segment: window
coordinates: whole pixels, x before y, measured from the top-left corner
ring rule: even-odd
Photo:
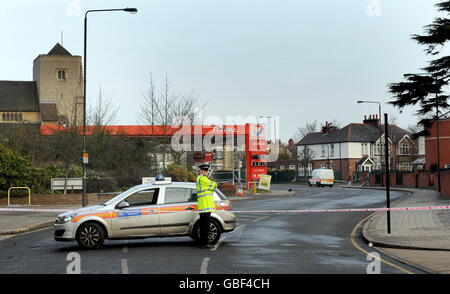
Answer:
[[[296,168],[296,166],[294,165],[289,165],[289,170],[295,170]]]
[[[58,69],[57,72],[57,76],[58,80],[66,80],[66,70],[64,69]]]
[[[361,146],[361,154],[362,156],[367,155],[368,155],[368,143],[362,143]]]
[[[4,112],[2,115],[2,120],[5,121],[6,119],[6,115]]]
[[[304,176],[305,174],[305,168],[303,167],[299,167],[298,172],[298,176]]]
[[[159,190],[160,189],[147,189],[149,190],[145,190],[137,192],[126,198],[126,201],[129,203],[130,207],[137,206],[145,206],[155,204],[157,203],[157,198]]]
[[[169,187],[165,189],[165,198],[164,203],[166,204],[177,203],[181,203],[192,202],[197,201],[196,195],[196,191],[195,189],[187,188]]]
[[[411,167],[410,163],[400,163],[398,164],[397,165],[397,170],[402,171],[411,171]]]
[[[321,147],[322,151],[321,149],[322,153],[322,157],[326,157],[325,156],[326,149],[325,151],[326,148],[325,145],[322,145]]]
[[[280,165],[279,169],[281,170],[279,171],[284,171],[285,170],[285,166],[284,165]]]
[[[330,147],[330,157],[333,157],[334,155],[334,144],[331,144]]]
[[[410,154],[410,145],[407,143],[401,143],[400,146],[399,151],[399,155],[406,155]]]

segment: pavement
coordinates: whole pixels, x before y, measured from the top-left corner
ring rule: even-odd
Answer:
[[[437,273],[450,274],[450,210],[421,210],[419,211],[391,211],[391,233],[387,234],[386,212],[377,212],[371,215],[364,224],[361,233],[362,237],[369,245],[393,258],[431,273]],[[52,226],[56,216],[62,212],[0,212],[0,240],[15,234],[27,232]],[[450,204],[450,199],[441,199],[437,191],[429,189],[392,188],[391,190],[407,192],[409,195],[392,204],[391,207],[407,207],[444,206]],[[229,200],[234,201],[256,199],[265,196],[293,196],[296,192],[285,190],[274,190],[269,193],[263,192],[255,194],[247,193],[242,196],[229,196]],[[33,206],[33,208],[43,208],[72,210],[82,206]],[[349,186],[341,186],[345,188],[372,189],[382,189],[384,188]]]
[[[410,265],[418,267],[432,273],[437,273],[450,274],[450,210],[423,210],[413,211],[409,211],[391,211],[391,234],[387,233],[387,219],[386,212],[378,212],[371,215],[362,228],[362,236],[368,244],[388,255]],[[391,190],[407,192],[409,195],[392,204],[391,202],[391,207],[413,207],[436,206],[445,206],[450,204],[450,199],[446,199],[440,198],[439,194],[436,190],[426,189],[391,188]],[[359,186],[351,188],[361,188]],[[384,190],[384,188],[374,188]]]

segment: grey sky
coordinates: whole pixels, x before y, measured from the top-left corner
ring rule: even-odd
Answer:
[[[0,22],[3,40],[0,50],[0,80],[32,80],[32,62],[39,54],[46,53],[60,40],[61,31],[64,31],[64,47],[75,55],[83,55],[83,12],[89,9],[138,7],[138,14],[115,13],[89,14],[88,73],[88,99],[95,100],[101,86],[104,97],[112,96],[115,104],[120,105],[117,124],[137,124],[143,92],[148,91],[148,80],[151,72],[158,85],[162,85],[167,71],[174,92],[193,91],[204,101],[209,101],[202,115],[230,116],[269,115],[280,115],[280,137],[286,142],[295,132],[297,127],[316,119],[320,122],[336,119],[343,125],[352,122],[361,122],[364,114],[378,114],[378,108],[375,104],[359,105],[354,102],[359,99],[389,101],[386,84],[401,81],[403,73],[419,71],[431,57],[425,55],[422,48],[410,39],[410,34],[423,33],[423,26],[430,24],[437,13],[433,5],[438,1],[420,0],[295,0],[162,0],[142,1],[62,0],[16,0],[0,2]],[[388,105],[383,105],[383,110],[396,115],[399,125],[405,127],[417,120],[412,109],[405,109],[402,113]]]

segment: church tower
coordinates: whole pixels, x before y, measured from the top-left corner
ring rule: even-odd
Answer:
[[[39,55],[33,62],[33,81],[36,81],[41,111],[48,108],[56,109],[58,120],[63,123],[71,123],[81,124],[83,117],[83,79],[82,60],[81,56],[74,56],[58,43],[47,53]]]

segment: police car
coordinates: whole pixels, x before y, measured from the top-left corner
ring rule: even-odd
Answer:
[[[122,193],[105,203],[68,212],[59,215],[54,225],[54,240],[59,241],[77,241],[80,247],[87,249],[93,249],[101,247],[106,239],[124,239],[177,236],[190,236],[195,240],[199,240],[199,214],[197,210],[196,183],[166,181],[163,177],[159,176],[150,184],[144,184],[136,186]],[[214,194],[216,211],[211,213],[211,219],[209,239],[209,244],[215,244],[219,239],[222,233],[234,231],[236,225],[236,218],[232,211],[232,204],[217,188]]]

